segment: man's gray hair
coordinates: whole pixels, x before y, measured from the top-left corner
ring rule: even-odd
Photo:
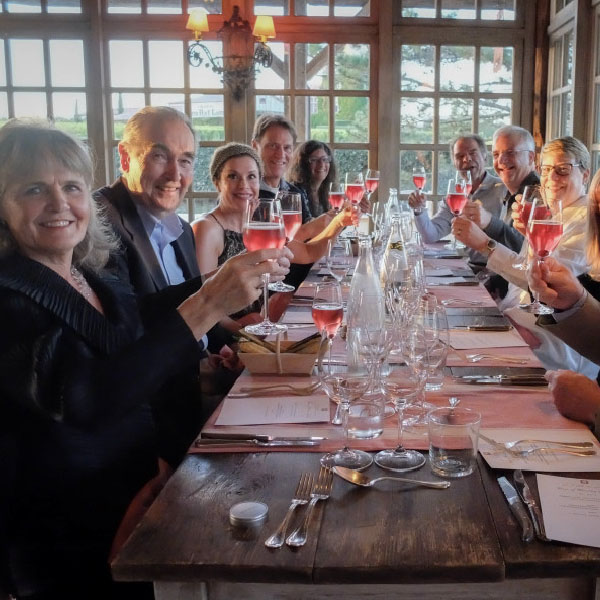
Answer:
[[[505,136],[518,137],[527,147],[526,149],[532,152],[535,152],[535,142],[531,133],[527,130],[521,127],[513,125],[507,125],[496,130],[493,135],[493,144],[495,144],[497,138],[501,136]]]
[[[257,118],[255,122],[252,137],[252,141],[260,142],[261,139],[269,128],[274,127],[280,127],[287,130],[292,135],[294,145],[297,139],[297,134],[293,122],[284,115],[273,113],[264,113]]]
[[[487,149],[485,141],[480,135],[472,133],[457,136],[450,144],[450,150],[452,157],[454,153],[454,148],[455,144],[461,140],[472,140],[476,142],[478,146],[484,157],[487,156]]]

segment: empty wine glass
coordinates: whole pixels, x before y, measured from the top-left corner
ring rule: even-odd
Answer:
[[[541,189],[539,185],[529,185],[524,188],[523,194],[519,203],[521,206],[521,221],[527,226],[532,205],[535,198],[541,198]],[[527,270],[529,262],[529,244],[526,229],[526,234],[517,260],[512,266],[517,269],[522,270]]]
[[[426,181],[426,172],[424,167],[421,163],[413,167],[412,176],[413,183],[416,189],[420,192],[422,191],[425,185]]]
[[[329,271],[336,281],[341,282],[347,275],[353,263],[353,255],[351,241],[346,238],[339,238],[336,240],[330,239],[328,243],[326,258],[326,264]]]
[[[328,467],[339,466],[360,470],[367,468],[373,461],[371,455],[366,452],[349,448],[349,429],[348,417],[351,404],[361,398],[369,387],[371,375],[367,365],[358,361],[345,361],[349,364],[343,364],[330,358],[329,346],[333,343],[329,338],[324,338],[323,343],[329,345],[319,352],[317,367],[320,381],[323,388],[330,398],[341,405],[343,418],[344,445],[341,449],[325,454],[320,460],[321,464]]]
[[[405,449],[403,445],[403,431],[404,409],[414,403],[423,392],[425,381],[425,370],[415,370],[406,364],[386,363],[382,371],[383,388],[387,398],[393,402],[398,417],[397,442],[396,448],[383,450],[375,455],[375,463],[382,468],[398,472],[404,472],[417,469],[424,465],[426,461],[422,453],[412,450]]]
[[[331,182],[329,185],[329,191],[328,200],[331,207],[335,210],[336,214],[340,212],[345,200],[345,185],[338,182]]]
[[[563,233],[562,203],[559,199],[551,202],[542,195],[538,198],[534,198],[530,212],[527,227],[527,236],[530,244],[535,253],[538,264],[542,264],[545,260],[557,246]],[[530,304],[520,305],[521,309],[534,314],[553,314],[554,308],[542,304],[539,300],[539,293],[533,292],[534,301]]]
[[[302,203],[300,194],[286,191],[280,191],[275,199],[280,205],[280,210],[283,221],[287,243],[293,239],[302,224]],[[269,284],[269,290],[276,292],[293,292],[296,288],[281,281]]]
[[[247,202],[242,231],[244,245],[250,251],[271,248],[282,248],[285,243],[285,232],[279,203],[272,199],[259,198],[257,202]],[[246,326],[245,331],[257,335],[268,335],[288,330],[286,326],[278,323],[272,323],[268,317],[268,299],[269,273],[263,275],[264,290],[263,297],[263,312],[264,317],[261,323]]]

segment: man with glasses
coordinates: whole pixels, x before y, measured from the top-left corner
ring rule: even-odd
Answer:
[[[487,156],[487,150],[483,138],[475,134],[468,134],[458,137],[450,146],[452,159],[455,168],[463,172],[470,171],[472,182],[470,200],[478,202],[485,211],[493,216],[500,217],[503,209],[503,200],[506,190],[501,180],[487,172],[485,167]],[[436,214],[431,220],[425,209],[425,195],[419,191],[415,191],[410,194],[408,201],[414,213],[416,227],[425,243],[434,243],[451,232],[451,224],[455,217],[445,201]],[[470,265],[476,273],[484,268],[488,258],[476,250],[470,249],[468,253]]]
[[[465,207],[461,216],[453,220],[452,231],[456,238],[471,249],[476,249],[488,258],[488,267],[492,269],[489,258],[499,243],[515,252],[519,252],[522,246],[524,237],[512,225],[512,207],[517,195],[522,194],[526,185],[539,184],[540,180],[535,170],[535,144],[532,136],[527,130],[513,125],[500,128],[493,134],[492,152],[494,169],[507,189],[503,202],[501,215],[495,216],[479,204],[471,203]],[[497,298],[502,299],[507,295],[508,283],[500,276],[492,276],[485,286]],[[484,238],[486,244],[481,244]]]

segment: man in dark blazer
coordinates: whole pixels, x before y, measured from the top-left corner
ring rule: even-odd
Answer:
[[[176,210],[182,201],[193,179],[193,169],[196,143],[193,128],[186,115],[168,107],[146,107],[132,116],[126,125],[119,149],[122,176],[110,186],[97,190],[94,194],[122,243],[131,283],[139,297],[200,276],[196,260],[194,237],[190,225],[176,214]],[[160,402],[156,405],[155,414],[161,441],[161,454],[173,467],[178,463],[219,399],[218,395],[207,402],[206,393],[202,403],[200,396],[199,371],[182,373],[160,391]],[[234,361],[232,351],[225,345],[231,338],[221,327],[215,325],[203,342],[217,357],[222,350],[224,360]],[[216,378],[223,373],[218,367],[211,376]],[[197,402],[191,403],[189,398],[198,398]]]

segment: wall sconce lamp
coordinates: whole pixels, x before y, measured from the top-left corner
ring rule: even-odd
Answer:
[[[269,68],[273,61],[273,54],[267,43],[267,39],[275,37],[275,30],[272,16],[257,16],[253,31],[248,21],[241,18],[239,11],[239,6],[235,5],[230,19],[225,21],[217,33],[218,37],[224,41],[225,47],[229,49],[230,54],[220,57],[213,57],[206,45],[202,43],[202,33],[209,31],[207,16],[206,12],[196,9],[191,11],[185,28],[194,31],[195,41],[188,49],[188,61],[191,66],[197,67],[203,64],[214,72],[222,76],[222,81],[230,88],[235,99],[239,100],[255,76],[256,67]]]

